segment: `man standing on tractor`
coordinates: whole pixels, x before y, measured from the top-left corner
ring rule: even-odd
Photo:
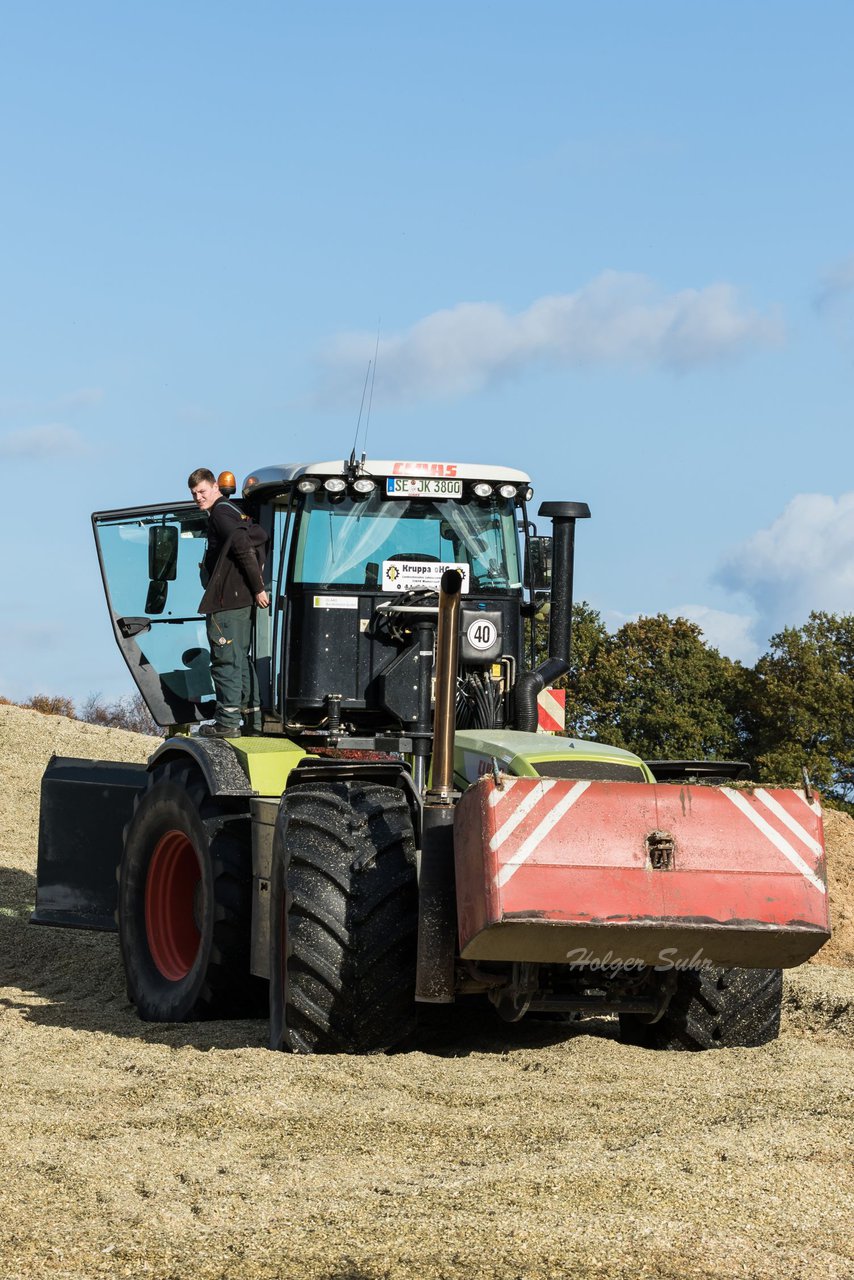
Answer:
[[[200,728],[199,732],[206,737],[231,738],[241,736],[241,718],[245,735],[261,731],[261,716],[257,676],[249,654],[254,607],[267,608],[270,600],[263,581],[264,556],[267,538],[263,531],[223,494],[212,472],[200,467],[189,476],[188,485],[197,506],[208,513],[209,521],[206,552],[201,567],[205,592],[198,611],[207,615],[207,634],[211,658],[211,674],[216,695],[215,721]]]

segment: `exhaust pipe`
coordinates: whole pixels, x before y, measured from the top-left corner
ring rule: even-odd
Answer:
[[[453,788],[453,760],[457,674],[459,643],[459,614],[462,577],[458,571],[451,569],[444,572],[440,586],[437,645],[432,780],[427,799],[428,803],[446,803]]]
[[[542,690],[566,673],[570,666],[575,524],[577,519],[590,517],[589,504],[574,502],[551,502],[541,504],[537,515],[553,519],[553,558],[548,657],[534,670],[521,673],[515,685],[515,712],[516,728],[526,732],[536,732],[538,724],[537,697]]]
[[[453,780],[456,689],[459,637],[459,613],[462,578],[458,571],[450,569],[442,575],[439,598],[432,774],[422,813],[422,838],[419,873],[419,909],[415,1000],[428,1003],[451,1003],[454,999],[454,972],[457,928],[454,850],[454,801]]]

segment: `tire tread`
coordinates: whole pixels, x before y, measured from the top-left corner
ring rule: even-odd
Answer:
[[[285,1042],[295,1052],[377,1052],[390,1048],[413,1029],[415,1017],[414,992],[417,916],[414,833],[406,800],[398,789],[373,783],[345,782],[307,785],[285,794],[288,896],[285,1025]]]

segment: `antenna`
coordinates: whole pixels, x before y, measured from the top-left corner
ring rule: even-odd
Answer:
[[[359,431],[368,383],[371,370],[371,361],[369,361],[367,367],[360,408],[355,435],[350,457],[349,464],[351,468],[355,465],[356,450]]]
[[[371,375],[370,391],[366,421],[365,433],[363,443],[362,462],[365,462],[368,430],[369,429],[373,395],[375,375],[377,364],[380,335],[381,319],[378,320],[377,332],[373,365],[373,371]]]

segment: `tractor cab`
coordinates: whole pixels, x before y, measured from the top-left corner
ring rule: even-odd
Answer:
[[[451,567],[461,574],[460,665],[456,713],[458,728],[504,728],[513,724],[513,690],[523,666],[523,615],[533,615],[547,588],[543,574],[531,575],[530,565],[548,556],[549,540],[532,538],[526,505],[532,495],[529,478],[521,471],[472,464],[353,460],[267,467],[248,476],[238,503],[269,535],[265,572],[272,608],[257,611],[253,651],[261,685],[265,731],[335,745],[344,736],[363,749],[377,744],[411,751],[410,737],[429,730],[432,661],[441,575]],[[102,574],[117,642],[153,717],[163,727],[203,720],[213,714],[213,691],[204,619],[198,612],[207,517],[189,502],[93,515]]]

